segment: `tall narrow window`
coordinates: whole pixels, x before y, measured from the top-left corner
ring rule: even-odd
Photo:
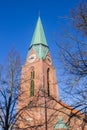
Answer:
[[[47,70],[47,91],[49,97],[50,95],[50,90],[49,77],[49,67]]]
[[[30,96],[34,96],[34,80],[31,80],[30,89]]]
[[[31,79],[34,79],[35,77],[35,71],[31,71]]]
[[[31,79],[30,86],[30,96],[34,96],[34,84],[35,72],[33,67],[31,68],[30,79]]]

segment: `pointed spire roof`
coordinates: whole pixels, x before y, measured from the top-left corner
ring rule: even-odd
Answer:
[[[39,59],[45,59],[47,54],[49,50],[49,47],[48,47],[45,35],[44,31],[40,17],[39,15],[37,22],[35,30],[33,36],[29,49],[28,53],[28,57],[30,53],[33,49]]]
[[[68,129],[67,125],[65,124],[62,118],[63,117],[60,117],[54,128],[54,130],[61,129]]]
[[[41,44],[45,46],[48,46],[47,43],[44,31],[40,17],[39,15],[37,22],[35,30],[33,36],[30,46],[31,47],[34,45]]]

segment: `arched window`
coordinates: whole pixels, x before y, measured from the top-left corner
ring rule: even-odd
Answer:
[[[31,71],[31,79],[34,79],[35,77],[35,71]]]
[[[50,90],[49,77],[49,73],[50,69],[48,67],[47,72],[47,91],[49,97],[50,95]]]
[[[33,79],[35,78],[35,73],[33,65],[31,68],[30,78]]]
[[[30,96],[34,96],[34,80],[31,80],[30,87]]]

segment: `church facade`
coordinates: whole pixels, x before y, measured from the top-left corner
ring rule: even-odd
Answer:
[[[69,128],[67,123],[68,123],[69,115],[72,109],[66,105],[64,103],[60,102],[58,94],[58,89],[56,75],[55,69],[53,65],[52,59],[50,54],[49,47],[47,43],[44,31],[40,17],[39,17],[37,21],[36,27],[34,32],[32,40],[29,48],[27,57],[24,65],[22,68],[21,82],[20,89],[20,97],[19,95],[17,110],[21,110],[20,113],[20,117],[18,118],[17,125],[17,129],[26,130],[71,130],[81,130],[80,125],[82,124],[82,120],[80,120],[76,117],[72,119],[72,122]],[[73,111],[71,112],[75,114],[75,111]]]

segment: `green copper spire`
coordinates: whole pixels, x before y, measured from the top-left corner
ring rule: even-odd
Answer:
[[[49,50],[45,36],[43,28],[40,17],[39,17],[37,21],[36,27],[34,33],[30,46],[28,54],[29,55],[32,50],[34,50],[36,54],[39,59],[45,59],[47,54]]]
[[[63,117],[60,117],[54,128],[54,130],[61,129],[68,129],[67,125],[65,124],[62,118]]]
[[[47,43],[44,32],[42,24],[40,17],[39,16],[36,26],[33,37],[31,43],[30,47],[37,44],[41,44],[47,46],[48,46]]]

